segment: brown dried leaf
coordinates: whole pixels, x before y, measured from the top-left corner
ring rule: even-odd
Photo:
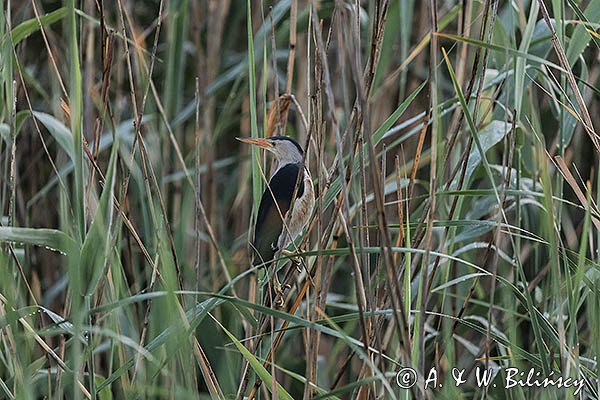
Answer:
[[[70,122],[70,107],[68,103],[62,98],[60,100],[60,106],[64,114],[64,117],[63,115],[64,120],[63,121],[68,123],[69,120]]]
[[[265,136],[269,137],[277,135],[281,135],[284,133],[289,109],[292,101],[291,95],[287,94],[282,94],[276,101],[272,102],[271,108],[269,110],[267,118],[267,131]]]

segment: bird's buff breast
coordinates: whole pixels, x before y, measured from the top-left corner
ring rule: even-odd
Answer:
[[[311,178],[305,171],[304,174],[304,194],[294,202],[291,211],[292,214],[290,218],[287,226],[289,234],[280,236],[278,248],[284,249],[298,237],[308,222],[315,204],[314,190]],[[285,226],[283,231],[286,231]]]

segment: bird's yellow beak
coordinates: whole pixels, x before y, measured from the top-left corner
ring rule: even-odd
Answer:
[[[240,137],[236,138],[236,139],[244,143],[249,144],[256,145],[263,148],[268,149],[272,148],[273,144],[268,140],[264,138],[238,138]]]

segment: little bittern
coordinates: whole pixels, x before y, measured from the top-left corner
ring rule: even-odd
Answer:
[[[295,140],[285,136],[275,136],[267,138],[237,138],[242,142],[259,146],[274,154],[276,165],[270,176],[269,182],[261,198],[255,227],[253,244],[254,254],[253,265],[268,265],[278,251],[282,251],[298,237],[308,222],[315,203],[314,191],[311,176],[307,168],[303,168],[303,174],[297,190],[295,199],[292,199],[298,176],[302,167],[303,149]]]

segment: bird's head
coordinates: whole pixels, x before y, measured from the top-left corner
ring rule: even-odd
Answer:
[[[258,146],[274,154],[280,166],[290,163],[301,163],[303,156],[303,151],[301,146],[292,138],[285,136],[273,136],[268,138],[236,138],[241,142]]]

